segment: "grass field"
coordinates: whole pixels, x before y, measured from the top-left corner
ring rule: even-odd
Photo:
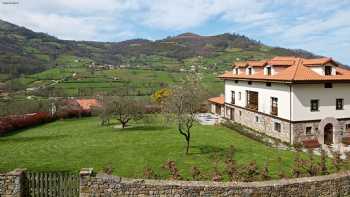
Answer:
[[[193,165],[198,166],[204,173],[212,172],[215,158],[220,158],[220,166],[223,171],[223,161],[230,145],[236,147],[235,160],[240,164],[247,164],[253,160],[257,161],[258,166],[262,167],[267,160],[270,165],[270,171],[274,178],[281,167],[289,173],[295,153],[271,148],[241,135],[234,131],[220,126],[207,126],[197,125],[193,128],[190,155],[184,153],[185,142],[182,136],[177,132],[175,127],[164,127],[159,123],[153,125],[138,123],[124,130],[108,127],[101,127],[97,118],[86,118],[77,120],[62,120],[22,131],[0,138],[0,171],[7,171],[16,168],[26,168],[32,170],[78,170],[85,167],[92,167],[98,171],[109,165],[113,166],[113,173],[121,176],[132,177],[142,177],[145,167],[150,167],[163,177],[167,177],[167,172],[162,169],[162,165],[168,160],[175,160],[184,177],[190,177],[190,170]],[[277,161],[278,157],[282,157],[282,165]]]
[[[28,87],[37,87],[52,84],[54,80],[61,80],[52,87],[61,89],[66,96],[79,96],[79,90],[86,90],[92,92],[92,96],[101,92],[106,92],[119,91],[127,86],[128,86],[131,91],[130,95],[149,95],[162,88],[173,85],[181,81],[181,78],[185,77],[185,73],[165,71],[135,69],[121,69],[97,71],[93,74],[89,72],[86,68],[78,67],[69,67],[65,68],[55,68],[36,74],[22,77],[16,80]],[[223,82],[216,78],[217,74],[209,73],[201,73],[203,85],[211,95],[217,95],[223,92]],[[71,77],[73,73],[77,74],[76,78]]]

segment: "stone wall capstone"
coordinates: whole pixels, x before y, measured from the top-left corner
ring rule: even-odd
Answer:
[[[24,171],[20,169],[16,169],[16,170],[6,173],[2,174],[0,174],[0,197],[19,197],[23,196],[23,183]]]
[[[277,197],[300,196],[319,196],[323,197],[342,196],[350,196],[350,172],[345,172],[324,176],[277,180],[258,182],[222,182],[188,181],[147,180],[139,179],[131,179],[101,174],[94,175],[91,169],[83,169],[81,172],[80,193],[80,197],[105,196],[113,197],[118,196],[205,196],[234,196],[261,197],[268,196]]]

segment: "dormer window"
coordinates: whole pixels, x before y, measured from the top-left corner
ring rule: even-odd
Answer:
[[[239,68],[235,68],[235,74],[238,75],[239,73]]]
[[[270,66],[268,67],[266,67],[266,73],[267,75],[271,75],[272,74],[272,70]]]
[[[248,69],[248,75],[252,75],[252,68],[250,66]]]
[[[325,65],[324,70],[325,75],[332,75],[332,67],[330,66],[326,66]]]

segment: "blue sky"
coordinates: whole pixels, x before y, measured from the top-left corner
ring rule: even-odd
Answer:
[[[0,18],[37,31],[48,33],[62,39],[109,41],[118,41],[135,38],[158,39],[179,34],[185,32],[192,32],[203,35],[212,35],[224,33],[238,33],[259,40],[268,45],[304,49],[325,56],[329,56],[346,64],[350,65],[350,0],[344,0],[97,0],[93,1],[83,0],[0,0]],[[9,4],[5,2],[19,2],[16,4]]]

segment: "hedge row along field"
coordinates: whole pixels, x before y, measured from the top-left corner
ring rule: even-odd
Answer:
[[[12,131],[13,131],[38,125],[54,121],[58,119],[62,119],[73,118],[91,116],[91,111],[89,110],[77,109],[68,109],[53,115],[52,115],[48,112],[39,112],[30,114],[18,115],[9,116],[0,118],[0,135],[3,135]]]

